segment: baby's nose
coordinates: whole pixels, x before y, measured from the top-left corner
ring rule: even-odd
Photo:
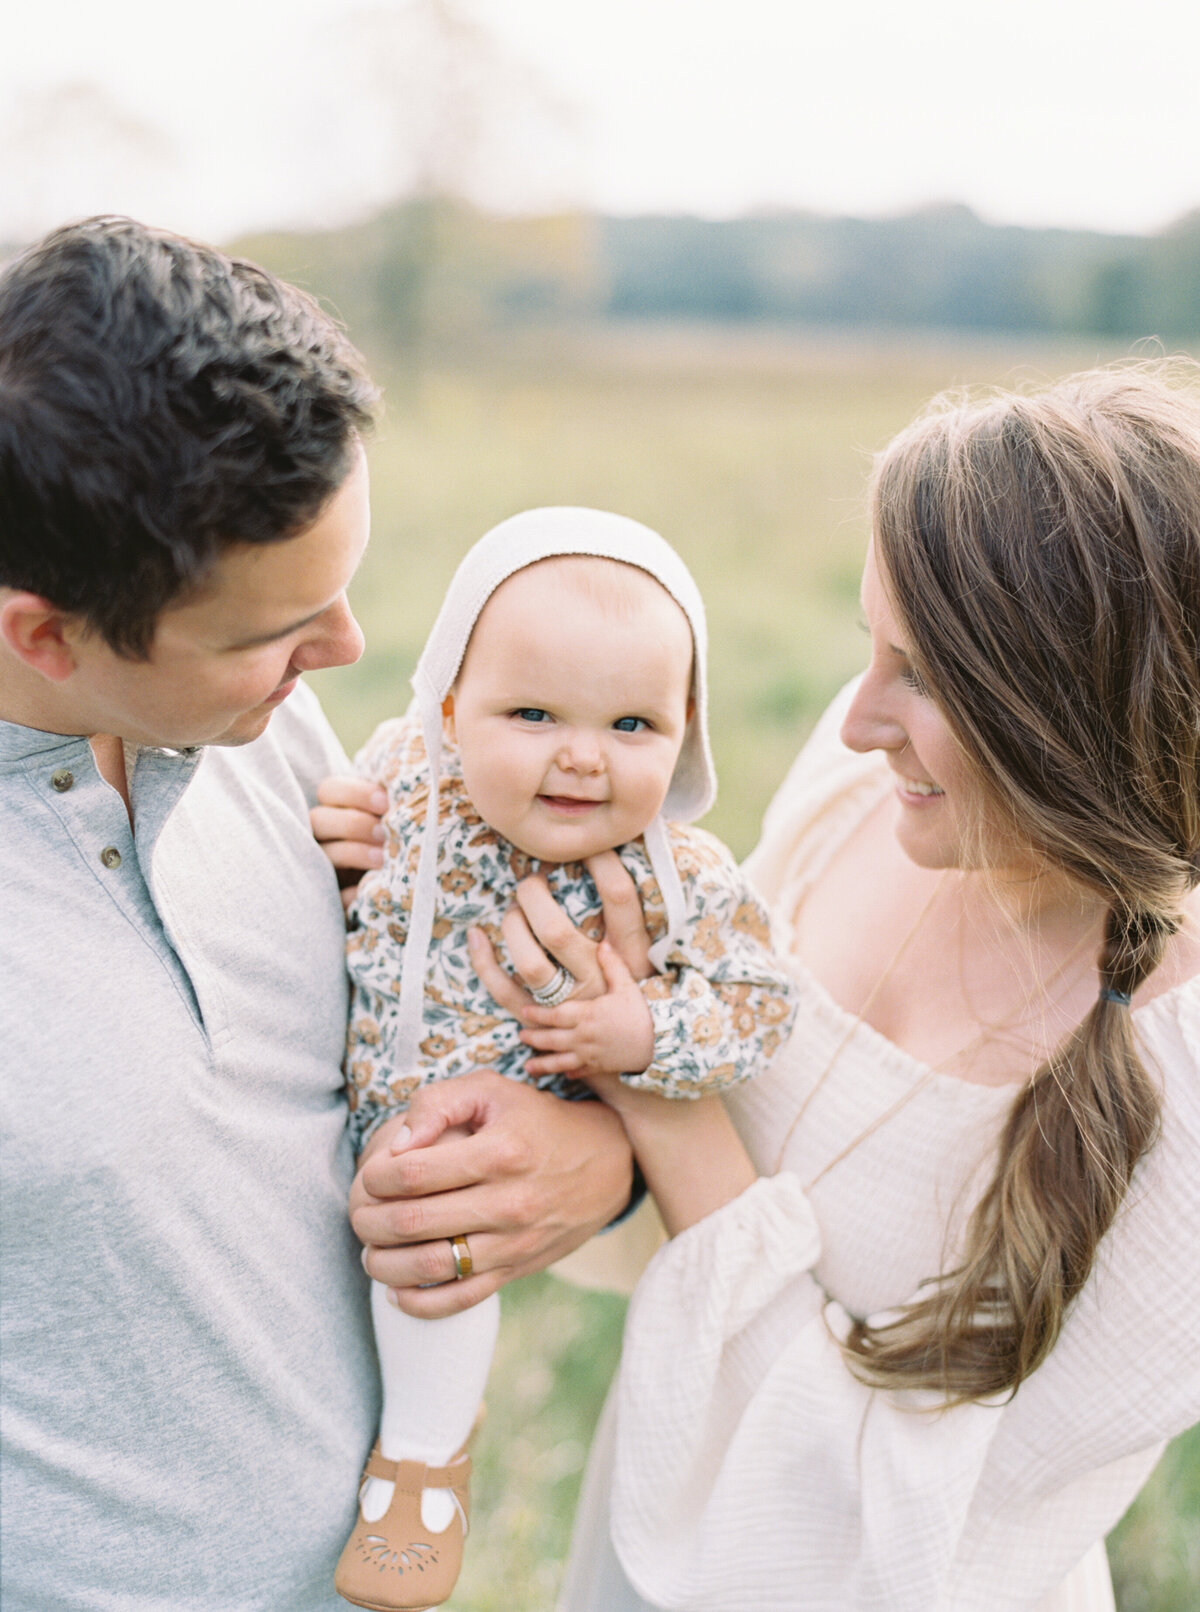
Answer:
[[[565,734],[559,752],[558,761],[563,770],[579,772],[592,772],[601,770],[603,762],[602,749],[596,736],[588,731],[571,729]]]

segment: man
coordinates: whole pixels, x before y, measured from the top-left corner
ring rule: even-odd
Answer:
[[[339,1072],[346,1002],[337,882],[307,828],[318,779],[346,763],[300,674],[356,659],[363,645],[345,593],[368,539],[367,474],[361,440],[375,397],[355,352],[311,300],[250,265],[127,220],[103,218],[56,231],[0,276],[0,1061],[4,1098],[2,1142],[3,1586],[5,1612],[72,1609],[333,1612],[332,1567],[348,1529],[377,1410],[362,1275],[345,1208],[352,1175]],[[419,1311],[454,1233],[478,1233],[476,1286],[437,1301],[450,1308],[573,1247],[619,1208],[629,1189],[629,1155],[602,1105],[571,1105],[483,1076],[474,1082],[477,1134],[441,1156],[436,1180],[418,1156],[399,1157],[357,1192],[387,1277]]]

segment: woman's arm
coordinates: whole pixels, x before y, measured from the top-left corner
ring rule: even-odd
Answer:
[[[674,1236],[738,1197],[758,1176],[719,1096],[673,1101],[652,1092],[628,1086],[616,1075],[593,1076],[589,1082],[600,1097],[619,1115],[669,1236]],[[604,941],[597,954],[611,999],[628,998],[646,1012],[638,986],[617,952]]]

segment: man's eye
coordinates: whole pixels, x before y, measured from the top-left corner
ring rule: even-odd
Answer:
[[[550,720],[549,713],[539,708],[518,708],[513,714],[521,720],[533,723],[542,723]]]
[[[649,726],[643,718],[630,716],[619,719],[612,724],[614,730],[626,733],[635,733]]]

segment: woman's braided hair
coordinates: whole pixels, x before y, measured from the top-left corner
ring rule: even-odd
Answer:
[[[1030,395],[1008,394],[977,402],[942,398],[883,452],[872,480],[873,525],[881,573],[909,641],[910,657],[991,795],[1032,848],[1108,904],[1097,1003],[1022,1089],[1003,1133],[995,1174],[972,1215],[962,1260],[888,1325],[858,1325],[847,1344],[853,1368],[873,1385],[934,1388],[951,1403],[1014,1391],[1050,1351],[1159,1124],[1158,1090],[1138,1054],[1125,1001],[1156,968],[1179,925],[1183,898],[1200,880],[1200,398],[1197,367],[1175,363],[1089,371]]]

